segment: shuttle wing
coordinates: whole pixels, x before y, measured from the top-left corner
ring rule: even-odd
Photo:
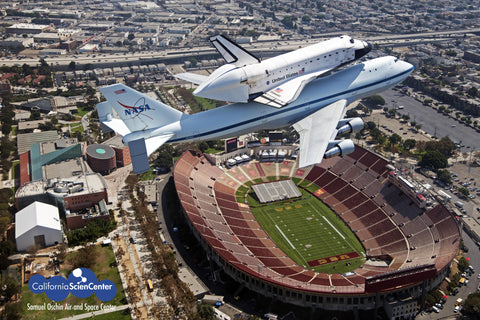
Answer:
[[[313,80],[317,78],[323,74],[331,70],[332,68],[323,70],[301,76],[298,77],[286,82],[266,92],[262,95],[254,99],[256,102],[268,105],[273,107],[280,108],[296,100],[296,99],[306,85]]]
[[[241,47],[231,40],[224,36],[219,35],[210,38],[210,40],[217,50],[222,56],[228,64],[233,64],[237,67],[241,67],[246,65],[258,63],[261,61],[248,51]]]
[[[293,124],[294,129],[300,134],[300,156],[299,167],[305,167],[311,165],[316,164],[321,162],[325,153],[330,140],[334,139],[337,133],[336,127],[343,115],[347,102],[347,101],[343,99],[335,102],[323,108]]]
[[[207,80],[208,76],[192,73],[186,72],[184,73],[175,74],[174,77],[178,78],[179,79],[187,81],[197,85],[199,85]]]

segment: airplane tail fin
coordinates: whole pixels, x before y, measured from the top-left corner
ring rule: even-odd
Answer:
[[[131,88],[122,84],[116,84],[100,88],[100,90],[110,105],[115,111],[131,132],[137,131],[141,131],[150,129],[160,127],[179,120],[187,115],[161,102]]]
[[[260,62],[260,60],[252,54],[228,38],[222,35],[218,35],[210,38],[210,40],[217,50],[228,63],[233,64],[238,67],[242,67],[243,66]]]

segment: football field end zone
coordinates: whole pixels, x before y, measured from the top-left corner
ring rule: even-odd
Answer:
[[[310,267],[315,267],[321,265],[323,265],[336,262],[348,260],[360,257],[360,255],[356,252],[348,252],[350,253],[346,253],[338,255],[310,261],[307,262]]]

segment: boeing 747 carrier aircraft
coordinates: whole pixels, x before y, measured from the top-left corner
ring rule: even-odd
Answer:
[[[191,73],[181,73],[174,76],[199,85],[193,95],[212,99],[231,102],[246,102],[254,101],[275,107],[280,108],[294,101],[302,91],[306,84],[334,69],[361,58],[371,50],[371,45],[367,42],[355,39],[345,35],[321,42],[262,61],[226,37],[219,35],[209,39],[228,64],[220,67],[208,76]]]
[[[276,129],[292,125],[300,136],[299,168],[319,163],[325,157],[348,154],[355,149],[352,140],[337,140],[336,136],[342,132],[359,130],[364,127],[361,118],[342,119],[346,106],[353,101],[378,93],[403,81],[413,70],[413,65],[391,56],[386,56],[357,64],[327,76],[312,81],[306,85],[295,101],[281,108],[275,108],[258,102],[235,103],[191,115],[185,114],[122,84],[116,84],[100,88],[107,101],[97,104],[98,114],[101,122],[123,136],[123,142],[129,146],[133,165],[134,173],[141,173],[149,170],[148,156],[165,143],[220,139],[262,130]]]

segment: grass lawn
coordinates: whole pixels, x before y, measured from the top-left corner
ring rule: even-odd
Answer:
[[[73,132],[80,131],[78,132],[84,133],[84,129],[82,123],[74,123],[76,124],[71,124],[70,127],[70,131]]]
[[[194,96],[194,98],[197,102],[202,108],[203,111],[215,108],[216,106],[214,101],[210,99]]]
[[[90,111],[92,110],[88,110],[81,107],[79,107],[78,109],[77,107],[78,113],[74,114],[77,116],[82,117]]]
[[[14,179],[19,178],[20,168],[19,166],[20,162],[19,160],[14,160],[12,163],[12,169],[11,167],[12,173],[12,179]]]
[[[154,179],[155,175],[153,171],[154,167],[151,167],[150,170],[141,174],[140,173],[139,180],[142,181],[150,181]]]
[[[328,273],[345,273],[355,269],[365,262],[365,250],[351,230],[338,216],[319,200],[305,190],[300,189],[303,195],[300,199],[281,201],[266,205],[260,205],[250,193],[247,200],[254,215],[261,226],[284,252],[298,264],[317,272]],[[358,257],[345,260],[339,259],[335,262],[330,262],[336,258],[328,259],[329,263],[319,265],[311,268],[307,262],[346,254],[356,252]]]
[[[117,267],[110,267],[110,264],[115,261],[112,248],[108,246],[106,247],[97,246],[95,254],[96,258],[96,263],[90,268],[96,275],[98,281],[105,279],[111,280],[116,285],[117,291],[115,298],[107,302],[103,302],[97,298],[94,294],[87,298],[77,298],[71,294],[64,300],[57,303],[63,305],[68,304],[74,306],[85,304],[90,306],[95,305],[100,306],[101,304],[118,305],[122,305],[126,303],[125,296],[118,271]],[[87,310],[62,310],[54,311],[32,310],[27,309],[28,304],[32,305],[55,304],[47,297],[45,293],[39,294],[34,294],[29,290],[28,283],[22,286],[22,303],[24,310],[23,319],[45,319],[62,318],[77,314],[85,313]],[[66,278],[72,270],[62,269],[61,272]],[[66,257],[67,261],[73,257],[76,253],[75,252]]]

